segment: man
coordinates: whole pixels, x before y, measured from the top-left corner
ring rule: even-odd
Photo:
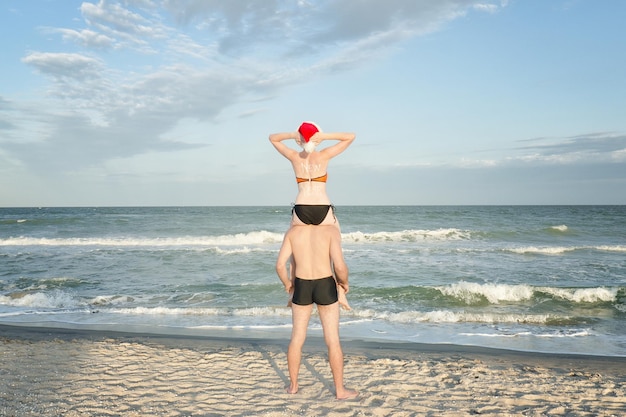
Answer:
[[[341,286],[346,294],[349,290],[348,279],[348,268],[343,257],[341,246],[341,234],[335,225],[299,225],[291,227],[285,235],[276,264],[276,271],[287,292],[292,294],[292,335],[287,355],[290,384],[286,391],[292,395],[298,392],[298,378],[302,350],[306,337],[308,325],[314,304],[316,304],[323,329],[324,337],[327,346],[330,365],[334,381],[337,399],[350,399],[358,396],[358,392],[345,388],[343,384],[343,354],[339,337],[339,309],[337,285]],[[292,283],[287,264],[293,255],[296,277]]]

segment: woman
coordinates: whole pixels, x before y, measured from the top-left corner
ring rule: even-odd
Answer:
[[[344,151],[355,139],[355,133],[323,133],[314,122],[305,122],[300,125],[297,132],[276,133],[269,135],[269,140],[276,149],[291,162],[295,174],[298,187],[298,193],[292,211],[292,217],[291,226],[304,225],[334,225],[340,230],[339,224],[334,213],[334,209],[326,192],[327,168],[330,160]],[[344,289],[338,285],[338,295],[340,305],[347,310],[351,309],[346,298]],[[321,141],[335,140],[339,142],[319,151],[314,150]],[[282,142],[293,139],[303,148],[299,152],[287,146]],[[292,268],[291,277],[293,281],[295,266],[292,259]]]
[[[313,122],[303,122],[297,132],[277,133],[269,135],[269,140],[276,149],[291,162],[296,177],[298,192],[292,212],[292,225],[302,225],[306,224],[321,225],[335,224],[339,228],[339,224],[334,214],[334,209],[326,192],[327,168],[330,160],[344,151],[355,139],[355,133],[323,133]],[[335,140],[339,142],[319,151],[315,149],[321,142]],[[291,148],[284,144],[284,141],[294,139],[299,146],[303,149],[298,151]]]

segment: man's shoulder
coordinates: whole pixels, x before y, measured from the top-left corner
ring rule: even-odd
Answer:
[[[290,228],[287,233],[287,237],[293,237],[305,235],[316,235],[322,237],[326,237],[330,238],[336,235],[340,235],[339,231],[336,226],[332,225],[297,225]]]
[[[333,239],[339,237],[339,239],[341,235],[337,227],[333,225],[324,225],[322,226],[314,226],[318,228],[319,228],[320,233],[324,238],[329,239]]]

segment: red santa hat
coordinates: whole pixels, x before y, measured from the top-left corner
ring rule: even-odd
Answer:
[[[298,131],[302,136],[305,142],[308,143],[312,136],[320,131],[318,127],[312,122],[303,122],[298,129]]]

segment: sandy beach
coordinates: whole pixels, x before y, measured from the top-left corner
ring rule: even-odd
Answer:
[[[169,337],[123,333],[0,326],[0,416],[391,416],[626,416],[626,357],[564,356],[514,352],[447,345],[387,344],[352,341],[344,342],[346,386],[360,390],[358,400],[336,401],[323,343],[312,338],[305,344],[299,394],[289,396],[284,389],[288,382],[286,358],[287,340],[221,339],[206,337]]]

